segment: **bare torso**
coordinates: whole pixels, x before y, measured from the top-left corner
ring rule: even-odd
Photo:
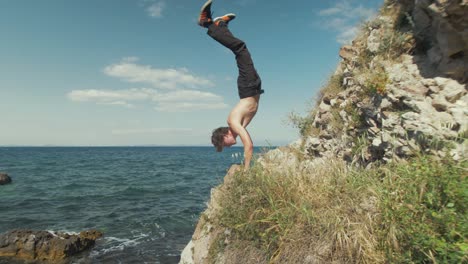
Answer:
[[[232,123],[233,122],[241,124],[244,128],[247,127],[257,112],[257,111],[259,104],[259,99],[260,95],[256,95],[258,96],[244,98],[240,100],[238,104],[232,109],[228,117],[228,123]]]

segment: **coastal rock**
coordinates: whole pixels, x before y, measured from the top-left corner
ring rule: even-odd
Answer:
[[[11,183],[12,180],[11,179],[8,175],[4,173],[0,173],[0,185],[3,185]]]
[[[236,172],[243,169],[238,165],[232,165],[224,179],[224,184],[221,185],[211,190],[211,197],[206,209],[203,214],[205,216],[200,218],[191,240],[182,252],[181,257],[180,264],[196,264],[209,263],[209,249],[216,240],[219,234],[227,231],[218,229],[213,227],[212,223],[217,217],[216,213],[219,212],[220,208],[219,202],[221,198],[219,197],[225,189],[231,184],[233,176]]]
[[[66,260],[68,258],[91,248],[95,243],[96,239],[100,238],[103,234],[96,230],[92,230],[84,231],[78,234],[71,234],[59,232],[45,231],[21,230],[14,230],[0,235],[0,257],[11,257],[25,260],[40,261],[54,263]]]

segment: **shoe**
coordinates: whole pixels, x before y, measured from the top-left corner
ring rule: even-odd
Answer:
[[[214,24],[218,26],[221,22],[223,22],[227,24],[231,21],[235,19],[236,15],[232,13],[228,13],[230,14],[225,14],[225,15],[220,17],[216,17],[213,21],[214,21]]]
[[[198,21],[198,24],[203,27],[207,27],[206,28],[213,23],[212,19],[212,15],[211,8],[212,0],[207,0],[203,6],[202,6]]]

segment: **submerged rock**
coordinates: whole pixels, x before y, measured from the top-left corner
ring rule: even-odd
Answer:
[[[59,232],[45,231],[21,230],[14,230],[0,235],[0,257],[11,257],[25,260],[44,261],[55,263],[65,260],[70,257],[80,253],[94,246],[96,240],[104,235],[100,231],[92,230],[84,231],[78,234],[71,234]]]
[[[4,173],[0,173],[0,185],[3,185],[11,183],[11,179],[8,175]]]

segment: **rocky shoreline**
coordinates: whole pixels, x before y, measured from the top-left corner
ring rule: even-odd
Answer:
[[[103,236],[102,232],[95,230],[89,230],[83,231],[78,234],[73,234],[61,232],[47,231],[21,230],[13,230],[0,235],[0,259],[7,258],[43,263],[67,263],[69,258],[82,253],[91,248],[95,245],[96,240]]]

